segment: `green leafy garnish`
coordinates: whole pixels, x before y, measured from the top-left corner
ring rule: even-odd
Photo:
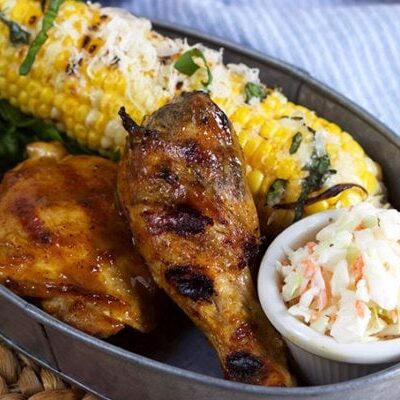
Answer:
[[[295,154],[299,148],[302,141],[302,134],[299,132],[298,132],[293,136],[291,145],[289,151],[290,154]]]
[[[287,180],[278,178],[274,180],[272,184],[270,186],[266,196],[266,202],[268,206],[272,206],[278,202],[280,201],[286,190],[288,181]]]
[[[104,155],[108,158],[115,162],[118,162],[120,160],[121,156],[121,154],[119,150],[115,150],[115,151],[106,152]]]
[[[197,70],[201,68],[194,60],[194,58],[200,58],[203,60],[207,73],[207,81],[202,81],[203,86],[207,90],[213,79],[212,74],[206,59],[203,53],[197,48],[192,48],[194,49],[189,50],[182,54],[179,58],[175,63],[174,66],[177,70],[183,74],[188,76],[192,76]]]
[[[25,149],[27,144],[38,141],[56,141],[61,142],[70,154],[76,154],[99,155],[96,151],[92,150],[57,130],[53,125],[42,120],[27,116],[4,100],[0,100],[0,176],[7,170],[13,167],[26,158],[26,153]],[[119,160],[119,152],[109,152],[102,155],[115,161]]]
[[[8,20],[2,12],[0,10],[0,21],[4,23],[9,29],[9,39],[11,43],[15,45],[20,44],[29,44],[30,34],[21,27],[15,22]]]
[[[297,221],[303,217],[304,207],[307,201],[308,196],[313,192],[319,190],[323,185],[330,175],[337,173],[329,167],[331,166],[330,159],[328,154],[318,155],[316,149],[314,149],[309,163],[303,169],[309,171],[309,175],[303,180],[302,185],[302,189],[299,197],[297,201],[294,209],[295,215],[294,220]]]
[[[19,70],[19,75],[27,75],[31,68],[40,49],[46,41],[48,36],[47,35],[49,30],[52,28],[60,7],[65,0],[50,0],[48,8],[44,14],[42,26],[41,30],[33,41],[23,62]]]
[[[267,92],[265,86],[261,84],[251,83],[253,82],[247,82],[245,86],[246,103],[249,103],[252,98],[259,98],[260,100],[261,101],[266,98]]]

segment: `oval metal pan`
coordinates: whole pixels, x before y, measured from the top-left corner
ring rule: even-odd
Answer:
[[[32,305],[0,286],[0,336],[10,345],[32,357],[41,364],[58,372],[65,378],[106,399],[120,400],[135,399],[148,400],[235,400],[322,399],[326,400],[359,399],[379,400],[384,392],[386,398],[397,398],[400,379],[400,365],[366,377],[338,384],[319,387],[302,387],[286,389],[259,387],[230,382],[211,376],[200,374],[193,371],[204,371],[217,376],[213,354],[200,334],[186,323],[182,324],[184,331],[178,338],[172,329],[163,344],[164,348],[153,358],[163,360],[163,351],[167,354],[171,347],[179,343],[185,343],[179,350],[179,358],[168,358],[168,364],[151,359],[84,334],[56,320]],[[353,135],[371,156],[382,165],[392,204],[400,208],[400,139],[391,131],[367,113],[337,93],[313,79],[305,72],[271,58],[234,45],[164,23],[155,23],[156,30],[173,37],[187,37],[190,42],[200,42],[214,48],[224,48],[224,62],[242,62],[260,69],[261,80],[270,86],[280,86],[289,99],[316,111],[320,115],[338,124]],[[208,364],[197,370],[188,360],[204,360]],[[124,340],[141,347],[134,334],[130,337],[129,331]],[[148,341],[146,354],[152,354],[152,343]],[[188,369],[179,368],[175,365],[188,366]]]

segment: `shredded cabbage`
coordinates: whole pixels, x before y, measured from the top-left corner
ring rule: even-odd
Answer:
[[[377,208],[368,203],[362,203],[349,209],[342,209],[338,218],[320,231],[316,236],[315,240],[296,250],[287,249],[285,262],[276,264],[283,280],[281,292],[290,313],[304,322],[317,331],[333,337],[340,343],[361,342],[400,337],[400,215],[399,211]]]

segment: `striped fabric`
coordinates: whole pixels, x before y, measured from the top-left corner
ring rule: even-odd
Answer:
[[[176,23],[250,47],[300,67],[362,106],[400,135],[400,1],[389,0],[213,0],[112,0],[105,4],[121,5],[135,14]]]

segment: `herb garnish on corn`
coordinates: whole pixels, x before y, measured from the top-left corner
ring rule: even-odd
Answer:
[[[268,193],[267,191],[266,199],[267,205],[272,206],[273,206],[279,202],[282,198],[285,192],[287,185],[288,181],[284,179],[279,179],[279,178],[274,180],[274,181],[269,188]]]
[[[302,180],[302,189],[294,210],[295,214],[294,219],[296,221],[302,218],[306,201],[310,194],[320,189],[331,174],[336,174],[336,170],[330,168],[331,165],[329,155],[325,153],[323,154],[318,154],[318,150],[314,149],[309,163],[303,168],[310,173]]]
[[[302,134],[299,132],[298,132],[293,136],[292,140],[291,145],[289,149],[289,153],[291,154],[295,154],[297,151],[301,143],[302,139]]]
[[[258,71],[241,64],[223,64],[222,53],[199,45],[191,46],[184,40],[167,38],[153,31],[149,21],[129,15],[124,11],[69,0],[65,0],[59,7],[54,23],[47,31],[47,38],[39,49],[27,75],[23,76],[17,72],[27,55],[29,46],[21,44],[16,48],[10,41],[8,27],[0,23],[0,96],[24,112],[51,122],[84,145],[104,153],[124,148],[126,134],[118,117],[118,109],[124,105],[128,112],[138,123],[181,91],[206,90],[232,121],[245,155],[247,178],[257,206],[264,232],[275,232],[293,222],[294,217],[336,207],[353,205],[365,199],[367,191],[369,201],[380,205],[384,193],[380,169],[349,134],[304,107],[291,103],[280,91],[265,88],[259,80]],[[0,0],[0,10],[8,20],[15,23],[35,38],[43,25],[43,11],[38,0]],[[279,204],[270,205],[265,199],[275,180],[288,181]],[[285,208],[285,204],[297,204],[296,211],[291,207]],[[310,203],[309,198],[321,200]]]
[[[30,34],[23,29],[16,23],[7,19],[1,11],[0,13],[0,22],[1,22],[7,26],[9,30],[9,39],[11,43],[15,45],[20,44],[28,44],[29,42]]]
[[[192,76],[200,67],[194,60],[194,58],[200,58],[203,62],[207,72],[207,81],[202,81],[205,90],[208,90],[209,85],[211,84],[213,79],[211,71],[209,67],[206,59],[203,53],[197,48],[192,48],[194,49],[189,50],[180,56],[178,60],[175,62],[174,67],[180,72],[188,76]]]
[[[41,47],[47,39],[47,35],[48,31],[52,28],[57,15],[59,9],[61,5],[65,0],[50,0],[48,8],[44,13],[42,27],[40,31],[30,46],[27,54],[19,70],[19,75],[26,75],[28,74]]]
[[[245,102],[249,104],[252,98],[258,99],[260,101],[264,100],[267,95],[267,91],[264,85],[251,82],[247,82],[244,89],[245,91],[245,98],[246,96]]]

